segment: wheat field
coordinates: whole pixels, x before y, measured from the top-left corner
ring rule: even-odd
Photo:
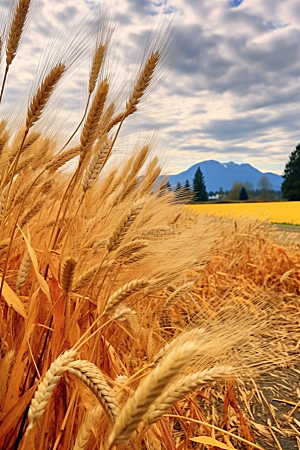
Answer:
[[[300,225],[300,202],[262,202],[248,203],[243,203],[213,204],[214,203],[207,204],[189,205],[190,209],[200,214],[209,214],[218,217],[227,216],[235,218],[241,215],[248,216],[276,223],[288,223],[298,225]]]
[[[282,247],[277,232],[261,221],[200,216],[184,208],[185,199],[178,200],[157,181],[162,169],[153,141],[139,140],[124,156],[119,149],[124,123],[135,116],[165,73],[164,63],[169,57],[172,27],[168,24],[157,29],[125,94],[120,96],[119,78],[110,74],[110,43],[113,38],[113,26],[102,26],[109,19],[106,14],[67,31],[43,57],[29,91],[25,114],[16,120],[8,108],[0,123],[0,267],[1,271],[0,342],[0,448],[9,450],[24,449],[139,449],[246,448],[262,448],[257,439],[270,441],[272,434],[266,436],[250,412],[245,384],[267,370],[290,365],[300,337],[297,328],[291,337],[289,326],[293,324],[299,291],[299,247],[290,240]],[[57,105],[52,99],[62,94],[74,67],[83,56],[89,59],[90,72],[86,85],[86,104],[80,120],[67,139],[51,126]],[[7,13],[1,19],[1,52],[3,71],[1,98],[10,82],[10,68],[17,55],[35,1],[19,0],[7,5]],[[288,318],[282,323],[280,317],[268,313],[278,310]],[[242,405],[234,389],[244,392]],[[281,428],[286,434],[290,423],[288,419]],[[218,410],[216,400],[223,402],[225,410]]]

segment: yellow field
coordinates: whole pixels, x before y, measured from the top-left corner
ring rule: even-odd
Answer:
[[[271,222],[300,224],[300,201],[296,202],[273,202],[249,203],[208,204],[189,205],[189,208],[201,214],[206,213],[218,216],[224,216],[237,217],[242,214],[254,216]]]

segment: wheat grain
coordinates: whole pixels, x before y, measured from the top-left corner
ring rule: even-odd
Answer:
[[[106,247],[108,252],[113,251],[118,247],[125,237],[126,234],[141,211],[144,205],[144,200],[139,200],[127,211],[124,214],[107,240]]]
[[[101,404],[110,421],[114,423],[118,415],[118,410],[117,403],[115,399],[113,390],[110,387],[104,377],[99,368],[89,361],[81,360],[76,361],[72,362],[68,365],[68,371],[74,375],[84,383],[94,394],[97,398]]]
[[[89,81],[89,95],[90,93],[91,95],[95,88],[98,78],[101,67],[105,56],[106,48],[104,45],[100,44],[97,48],[94,55]]]
[[[229,366],[217,366],[210,369],[208,369],[184,376],[178,380],[171,384],[171,386],[159,397],[154,405],[152,405],[147,415],[146,419],[149,425],[156,422],[176,403],[184,398],[189,393],[205,385],[210,384],[216,381],[224,380],[234,373],[234,368]]]
[[[74,278],[75,270],[77,263],[72,257],[67,257],[61,265],[60,267],[59,276],[59,281],[61,285],[62,289],[65,294],[69,293],[73,288],[73,282]]]
[[[19,293],[25,285],[28,279],[30,271],[32,264],[31,258],[29,254],[28,250],[26,250],[21,261],[21,262],[18,273],[16,285],[17,292]]]
[[[65,71],[65,65],[62,63],[58,63],[49,73],[42,82],[32,100],[27,113],[26,124],[26,129],[27,131],[32,127],[34,123],[38,121],[54,89],[58,82],[61,78]]]
[[[143,384],[139,386],[134,394],[125,404],[118,417],[108,442],[109,448],[113,445],[126,443],[134,432],[148,410],[165,388],[182,369],[186,365],[190,362],[197,352],[198,343],[188,342],[180,346],[176,346],[145,380]]]
[[[31,402],[30,407],[28,413],[28,425],[26,431],[26,435],[33,428],[35,424],[41,417],[44,413],[48,402],[50,398],[52,393],[56,386],[63,372],[67,370],[68,366],[74,358],[76,352],[72,350],[69,350],[59,356],[51,365],[49,369],[46,373],[42,381],[39,385]]]
[[[20,40],[24,27],[26,19],[29,9],[31,0],[19,0],[10,29],[7,45],[6,56],[6,65],[9,66],[12,62],[17,52]]]
[[[130,296],[139,291],[150,285],[150,281],[146,278],[140,278],[142,279],[137,279],[130,281],[132,282],[127,283],[120,288],[114,293],[110,296],[105,307],[104,312],[104,313],[108,313],[112,311],[113,307],[114,308],[121,302]]]

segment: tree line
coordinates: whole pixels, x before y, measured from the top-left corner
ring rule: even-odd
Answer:
[[[258,182],[256,189],[251,182],[244,182],[236,180],[229,191],[222,188],[215,192],[207,192],[204,177],[202,172],[200,166],[196,170],[192,185],[191,186],[188,179],[183,186],[179,181],[174,188],[176,194],[179,198],[184,194],[189,201],[196,202],[201,202],[209,200],[237,200],[244,201],[249,199],[266,200],[284,199],[294,201],[300,201],[300,142],[291,154],[288,161],[285,166],[283,177],[284,180],[281,187],[281,191],[277,191],[273,190],[272,184],[267,176],[263,175]],[[169,182],[164,185],[167,190],[173,190]]]

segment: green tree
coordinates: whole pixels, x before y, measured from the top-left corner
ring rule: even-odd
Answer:
[[[240,191],[239,198],[239,200],[244,201],[244,200],[248,200],[249,198],[246,190],[244,186],[243,186]]]
[[[204,177],[200,168],[200,166],[198,166],[198,168],[196,172],[193,180],[193,184],[194,200],[197,201],[207,201],[208,197],[205,184]]]
[[[178,181],[175,188],[175,192],[180,191],[182,188],[181,183]]]
[[[300,142],[291,154],[288,161],[285,166],[283,178],[284,178],[281,188],[283,197],[291,201],[300,201]]]
[[[184,188],[186,193],[190,193],[191,191],[189,180],[187,179],[185,183]]]

